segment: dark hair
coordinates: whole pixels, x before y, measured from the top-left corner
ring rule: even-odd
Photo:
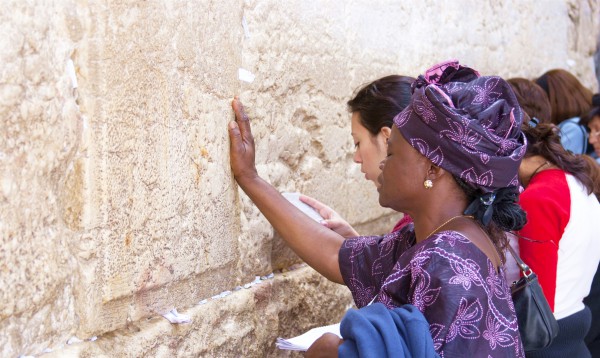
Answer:
[[[592,92],[581,84],[579,80],[568,71],[561,69],[553,69],[545,73],[535,81],[539,86],[543,88],[548,96],[551,108],[551,123],[558,124],[567,119],[574,117],[580,117],[586,114],[589,110],[592,104]]]
[[[538,119],[540,123],[549,123],[551,120],[551,106],[547,94],[539,85],[532,81],[524,78],[512,78],[507,80],[507,81],[511,86],[521,107],[530,117],[534,117]]]
[[[580,118],[579,124],[583,125],[587,127],[594,117],[600,117],[600,106],[598,107],[594,107],[584,116]]]
[[[595,159],[588,155],[581,155],[582,158],[586,163],[589,169],[585,171],[590,174],[589,175],[592,181],[593,185],[593,192],[600,202],[600,166]]]
[[[408,106],[412,93],[411,86],[415,79],[407,76],[394,75],[390,75],[374,81],[364,86],[358,90],[352,99],[347,102],[348,108],[351,113],[359,112],[361,124],[373,135],[377,135],[383,127],[392,127],[393,123],[393,118],[401,111]]]
[[[520,230],[527,223],[526,214],[518,203],[519,191],[517,187],[507,187],[501,188],[489,193],[486,193],[461,179],[457,175],[452,176],[466,195],[467,199],[470,204],[464,212],[465,215],[473,215],[475,219],[488,233],[501,258],[502,262],[505,262],[505,251],[509,243],[506,232]]]
[[[598,93],[597,93],[593,95],[592,100],[592,107],[590,111],[585,115],[581,117],[579,123],[585,126],[588,126],[590,121],[595,117],[600,117],[600,94]]]
[[[569,152],[561,145],[558,127],[551,124],[540,124],[534,127],[524,124],[522,128],[528,143],[525,157],[537,155],[541,156],[545,159],[559,168],[571,174],[581,182],[590,194],[594,192],[593,169],[587,161],[580,155],[576,155]]]

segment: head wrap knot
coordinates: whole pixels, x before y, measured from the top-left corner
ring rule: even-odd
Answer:
[[[435,65],[427,70],[424,75],[419,75],[417,79],[413,82],[412,87],[414,93],[414,90],[430,84],[440,85],[451,81],[452,79],[462,67],[457,60],[448,60]],[[478,77],[479,75],[476,71],[469,69]]]
[[[430,159],[434,164],[441,167],[485,192],[505,187],[516,187],[518,183],[517,171],[526,148],[526,139],[521,131],[522,111],[509,84],[498,76],[480,76],[478,72],[470,68],[462,66],[455,59],[436,65],[429,69],[413,83],[413,94],[409,106],[394,118],[394,123],[408,142],[423,155]]]

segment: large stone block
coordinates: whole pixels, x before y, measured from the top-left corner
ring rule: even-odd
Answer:
[[[572,71],[589,87],[597,90],[592,61],[600,28],[600,2],[568,0],[545,2],[459,0],[454,2],[402,1],[379,3],[363,0],[321,2],[261,0],[134,2],[5,0],[0,8],[0,109],[3,133],[0,147],[0,356],[39,354],[50,346],[56,356],[241,356],[279,355],[272,345],[274,337],[296,334],[314,324],[339,317],[349,301],[346,290],[305,271],[282,276],[258,289],[244,290],[197,308],[196,302],[300,261],[231,178],[226,125],[232,118],[230,100],[237,93],[247,106],[256,138],[258,171],[280,191],[301,191],[333,207],[363,234],[388,232],[400,215],[379,207],[373,184],[365,181],[353,159],[349,117],[345,104],[357,87],[384,75],[395,73],[416,76],[431,64],[453,56],[487,74],[533,78],[556,66]],[[175,307],[194,316],[193,324],[173,327],[157,315]],[[73,335],[85,340],[98,335],[98,341],[72,346],[63,345]],[[254,74],[254,81],[237,78],[240,67]],[[320,301],[326,305],[304,317]]]
[[[68,346],[64,346],[46,355],[48,357],[115,357],[270,357],[299,356],[298,354],[280,350],[275,347],[276,337],[293,337],[315,327],[339,322],[346,310],[352,306],[352,301],[348,290],[343,286],[329,282],[310,268],[306,267],[297,270],[275,275],[273,279],[263,281],[249,289],[244,289],[234,292],[228,296],[214,300],[210,298],[207,303],[178,311],[191,317],[192,322],[188,324],[172,325],[164,318],[156,316],[129,324],[125,327],[100,337],[94,341],[86,341]]]

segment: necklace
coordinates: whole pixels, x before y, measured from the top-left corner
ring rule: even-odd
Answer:
[[[550,164],[548,161],[545,161],[544,163],[537,167],[529,178],[528,183],[529,183],[534,176],[544,167]]]
[[[447,224],[456,219],[461,217],[465,217],[472,218],[472,216],[467,216],[460,214],[462,215],[457,215],[450,218],[440,225],[429,234],[429,235],[425,237],[428,238],[439,230]]]

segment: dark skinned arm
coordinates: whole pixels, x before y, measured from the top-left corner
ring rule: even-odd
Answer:
[[[311,219],[290,203],[271,185],[258,175],[255,165],[255,147],[249,120],[239,99],[235,98],[232,103],[236,121],[229,123],[230,151],[230,164],[236,181],[293,251],[309,265],[328,279],[334,282],[344,284],[341,274],[338,261],[338,253],[345,238]]]

